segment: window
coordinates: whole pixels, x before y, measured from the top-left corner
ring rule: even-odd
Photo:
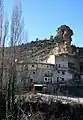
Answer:
[[[33,74],[35,74],[35,71],[33,71]]]
[[[55,68],[54,64],[53,67],[54,68]]]
[[[60,69],[60,65],[59,63],[59,67]]]
[[[49,68],[48,64],[47,67],[48,68]]]
[[[45,78],[45,81],[47,81],[47,78]]]
[[[64,50],[65,52],[65,48],[63,48]]]
[[[57,77],[57,82],[59,82],[59,77]]]
[[[64,78],[62,78],[62,81],[64,81]]]
[[[58,72],[59,73],[60,73],[59,69]]]
[[[31,66],[34,67],[34,65]]]
[[[65,71],[62,71],[62,75],[65,75]]]
[[[57,68],[57,63],[56,66]]]
[[[28,70],[28,67],[29,66],[25,65],[25,70]]]
[[[44,79],[44,82],[48,82],[48,78],[46,76]]]
[[[33,82],[33,79],[30,79],[30,82]]]

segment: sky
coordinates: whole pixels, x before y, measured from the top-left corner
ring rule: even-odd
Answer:
[[[54,37],[56,33],[56,29],[62,25],[67,25],[73,30],[74,34],[72,37],[72,44],[75,44],[77,46],[83,46],[83,0],[21,0],[22,4],[22,12],[24,20],[25,25],[26,35],[27,41],[37,40],[35,39],[38,38],[41,40],[45,38],[49,38],[52,34]],[[6,13],[10,20],[11,13],[13,4],[13,0],[4,0],[4,4]],[[19,0],[14,0],[17,1]]]

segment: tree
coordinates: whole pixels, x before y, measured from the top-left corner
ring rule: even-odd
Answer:
[[[21,43],[22,38],[23,34],[23,30],[24,24],[22,17],[21,3],[17,4],[15,4],[15,5],[12,12],[11,25],[11,40],[10,38],[11,42],[11,46],[14,46],[19,44],[20,43]]]
[[[3,0],[0,0],[0,40],[1,54],[1,65],[0,78],[0,91],[2,94],[3,84],[3,78],[4,64],[4,52],[5,42],[7,37],[8,29],[8,24],[9,26],[7,18],[5,21],[4,18],[4,9]]]
[[[10,43],[12,44],[10,44],[12,48],[10,49],[12,49],[11,52],[12,55],[10,61],[10,67],[11,65],[10,70],[11,68],[10,72],[11,70],[11,75],[10,82],[12,82],[12,108],[14,104],[14,98],[15,90],[14,92],[15,87],[16,75],[16,61],[15,63],[16,55],[16,47],[20,42],[21,44],[21,42],[23,35],[23,24],[24,26],[22,16],[21,3],[18,4],[15,4],[15,5],[12,12],[11,24],[11,28]]]
[[[50,37],[50,40],[53,40],[54,39],[52,34]]]
[[[9,75],[8,90],[8,107],[10,110],[10,98],[11,84],[12,82],[12,104],[14,104],[14,83],[16,79],[16,66],[15,59],[16,49],[16,45],[20,44],[23,36],[23,27],[24,25],[22,17],[21,5],[19,2],[19,4],[14,6],[12,13],[11,24],[10,42],[11,50],[11,55],[9,61],[10,61],[9,66],[10,66],[9,69]],[[5,44],[8,33],[8,29],[9,25],[8,19],[4,19],[4,9],[3,0],[0,0],[0,46],[1,58],[0,62],[1,60],[0,64],[1,62],[0,67],[0,93],[2,93],[3,85],[3,77],[4,67],[4,63],[5,55],[4,57]]]
[[[10,61],[9,66],[9,75],[8,90],[8,107],[10,110],[10,99],[11,83],[12,85],[12,106],[14,103],[14,85],[16,78],[16,65],[15,61],[16,49],[16,45],[20,44],[22,39],[23,39],[23,29],[24,23],[22,18],[22,14],[21,5],[19,2],[19,4],[15,4],[15,5],[12,11],[11,25],[10,40],[11,55],[9,61]],[[4,60],[5,58],[4,59],[5,55],[4,57],[5,44],[8,33],[8,31],[9,23],[7,19],[4,19],[4,9],[3,0],[0,0],[0,46],[1,58],[0,73],[0,91],[2,94],[3,84],[3,80],[4,64]]]

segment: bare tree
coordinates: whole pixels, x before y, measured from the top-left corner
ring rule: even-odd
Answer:
[[[8,31],[8,22],[7,18],[4,22],[4,11],[3,0],[0,0],[0,40],[1,54],[1,65],[0,78],[0,91],[2,94],[3,84],[3,77],[4,63],[4,52],[5,42],[7,37]]]
[[[4,11],[3,0],[0,0],[0,46],[1,48],[2,38],[3,26],[3,21],[4,17],[3,13],[4,15]]]
[[[12,85],[12,104],[14,104],[14,85],[16,78],[16,65],[15,61],[16,55],[16,45],[20,44],[23,37],[22,38],[23,34],[23,29],[24,23],[22,17],[21,5],[20,2],[17,6],[15,3],[15,5],[12,12],[11,25],[10,41],[11,45],[11,52],[12,56],[10,57],[9,72],[8,93],[8,107],[10,110],[10,99],[11,83]],[[5,21],[4,18],[4,9],[3,0],[0,0],[0,46],[1,58],[0,62],[1,60],[0,65],[0,93],[2,93],[3,85],[3,79],[4,63],[4,57],[5,57],[4,55],[5,43],[8,33],[8,28],[9,24],[7,18]]]
[[[4,1],[0,0],[0,47],[2,47],[1,45],[2,43],[2,35],[3,29],[2,31],[3,27],[3,10],[4,12],[3,7],[3,2]],[[2,58],[3,58],[1,54],[1,64],[0,68],[1,66],[0,79],[0,91],[2,94],[2,82],[3,70],[3,65]],[[1,49],[1,53],[3,53],[2,50],[2,48]]]
[[[11,27],[11,46],[13,46],[18,45],[21,41],[22,36],[23,34],[22,35],[23,31],[23,25],[24,27],[22,16],[21,3],[17,4],[16,4],[13,9],[12,14]]]
[[[12,55],[10,61],[10,70],[11,74],[10,72],[11,76],[10,74],[9,85],[9,92],[10,90],[10,86],[12,82],[12,108],[14,104],[14,98],[15,94],[14,96],[15,92],[14,90],[15,88],[16,74],[16,61],[15,63],[16,56],[16,48],[19,43],[21,43],[21,39],[23,34],[23,22],[22,15],[21,4],[19,3],[20,4],[15,4],[15,5],[12,12],[11,25],[11,33],[10,37],[11,49],[11,53]]]

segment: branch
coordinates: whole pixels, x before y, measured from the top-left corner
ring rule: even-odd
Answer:
[[[0,0],[0,46],[1,48],[2,41],[2,37],[3,27],[3,23],[4,11],[3,0]]]

